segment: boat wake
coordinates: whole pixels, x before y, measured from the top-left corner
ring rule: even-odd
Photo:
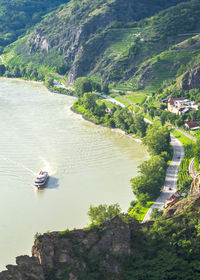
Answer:
[[[22,168],[27,171],[33,174],[34,176],[37,175],[37,172],[35,172],[29,168],[20,163],[17,162],[13,160],[9,159],[5,157],[2,157],[2,159],[15,165],[20,168]]]
[[[49,162],[45,159],[41,157],[40,158],[43,164],[42,169],[43,170],[47,171],[50,175],[51,173],[51,176],[55,174],[56,172],[56,170],[52,168],[52,167]]]

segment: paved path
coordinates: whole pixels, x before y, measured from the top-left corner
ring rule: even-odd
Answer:
[[[179,166],[181,162],[181,161],[184,157],[184,148],[180,141],[174,136],[170,134],[171,140],[171,144],[173,148],[174,151],[172,160],[167,170],[166,175],[165,182],[162,191],[160,195],[156,201],[150,208],[145,216],[143,220],[143,222],[149,221],[150,220],[150,216],[153,208],[156,208],[163,209],[166,200],[170,197],[176,192],[178,174]],[[96,93],[96,94],[105,98],[116,104],[116,100],[106,95],[103,95],[99,93]],[[117,101],[117,105],[124,107],[125,107],[121,102]],[[144,122],[153,123],[147,119],[143,119],[146,121]],[[168,189],[171,188],[171,190]]]
[[[145,216],[143,220],[143,223],[150,220],[150,216],[153,208],[163,209],[166,200],[173,195],[176,191],[178,174],[179,166],[181,161],[184,157],[184,150],[183,146],[177,138],[170,134],[171,138],[171,143],[173,147],[174,151],[174,153],[173,158],[167,170],[166,175],[165,182],[162,191],[160,195],[156,201],[150,208]],[[168,189],[171,188],[171,190]]]
[[[109,101],[110,101],[115,104],[124,108],[125,107],[127,107],[125,105],[115,99],[111,97],[100,93],[94,92],[93,93],[106,99]]]

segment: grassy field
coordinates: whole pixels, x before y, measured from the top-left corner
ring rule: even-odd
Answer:
[[[148,201],[146,205],[147,206],[141,206],[139,213],[138,213],[133,210],[130,211],[132,212],[128,213],[132,216],[132,215],[135,216],[138,221],[141,222],[143,221],[144,217],[151,206],[154,202],[155,201]]]
[[[193,141],[184,135],[177,131],[173,129],[169,132],[176,137],[183,145],[185,145],[190,144],[195,142]]]
[[[130,94],[122,96],[127,99],[129,101],[138,105],[141,105],[146,101],[147,97],[145,94]]]
[[[120,102],[126,106],[127,106],[131,105],[126,101],[117,96],[114,95],[113,98]]]
[[[99,99],[98,101],[97,99],[97,104],[100,105],[104,103],[105,103],[107,108],[111,108],[111,109],[115,107],[117,107],[115,108],[119,107],[112,102],[105,99]]]

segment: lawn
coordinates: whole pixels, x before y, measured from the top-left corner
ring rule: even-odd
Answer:
[[[112,96],[114,99],[120,102],[126,106],[127,106],[131,105],[126,101],[117,96],[113,95],[115,96]]]
[[[190,144],[195,142],[193,141],[184,135],[177,131],[173,129],[169,132],[174,136],[184,145]]]
[[[142,222],[147,212],[151,206],[154,202],[155,201],[148,201],[146,205],[147,206],[139,206],[141,207],[139,213],[138,213],[133,210],[130,211],[132,212],[129,212],[130,216],[132,216],[132,215],[140,222]]]
[[[115,107],[117,108],[119,106],[117,105],[112,102],[105,99],[103,99],[99,100],[101,99],[97,100],[98,105],[102,105],[104,102],[107,108],[111,108],[111,109]]]
[[[127,99],[129,101],[138,105],[142,105],[146,100],[147,99],[147,95],[143,94],[130,94],[122,96]]]

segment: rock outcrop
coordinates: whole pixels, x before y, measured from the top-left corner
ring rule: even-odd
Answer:
[[[164,214],[165,215],[168,217],[171,217],[177,215],[181,213],[185,210],[190,206],[193,205],[193,206],[197,205],[195,204],[200,205],[200,194],[195,194],[190,196],[178,202],[172,206],[169,207],[165,209]]]
[[[181,81],[180,87],[182,90],[199,89],[200,87],[200,65],[197,65],[197,66],[186,73],[183,77]]]
[[[17,257],[16,260],[17,265],[7,265],[7,271],[4,271],[0,273],[0,280],[45,280],[43,269],[41,265],[40,264],[38,259],[34,257],[24,256],[19,256],[21,257]]]
[[[61,232],[53,232],[38,236],[32,248],[32,257],[24,256],[18,257],[16,261],[18,265],[7,265],[8,270],[0,273],[0,280],[30,280],[61,279],[64,277],[71,280],[77,280],[79,276],[86,275],[93,266],[99,271],[103,270],[108,277],[108,279],[119,279],[122,268],[121,269],[120,256],[128,256],[131,252],[131,233],[133,228],[139,227],[139,223],[135,220],[128,223],[124,222],[117,216],[111,220],[104,223],[99,227],[88,230],[77,230]]]
[[[191,183],[190,194],[189,192],[190,196],[195,195],[196,195],[200,194],[200,174],[197,174],[193,180],[192,185]]]

